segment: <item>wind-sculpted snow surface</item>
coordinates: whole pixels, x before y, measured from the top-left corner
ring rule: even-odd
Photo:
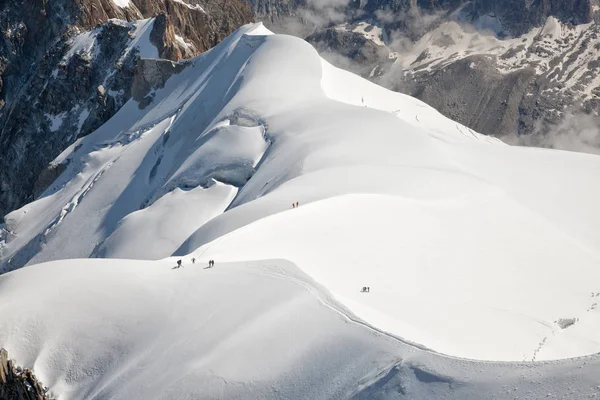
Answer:
[[[32,266],[0,276],[0,342],[21,365],[34,370],[37,377],[60,399],[112,399],[116,400],[167,399],[436,399],[477,400],[484,398],[504,399],[591,398],[599,394],[597,378],[600,373],[600,362],[597,358],[533,364],[478,363],[446,358],[414,348],[366,326],[330,297],[327,291],[291,263],[281,260],[234,263],[217,262],[214,268],[206,269],[186,257],[182,268],[174,269],[175,259],[158,261],[110,260],[65,260]]]
[[[64,360],[95,364],[103,381],[41,376],[62,393],[73,392],[72,398],[143,398],[144,392],[131,394],[160,373],[137,374],[159,350],[170,360],[159,365],[183,365],[183,374],[175,369],[155,383],[164,398],[191,396],[210,386],[208,398],[349,398],[425,396],[422,387],[465,400],[483,386],[501,398],[515,395],[496,383],[496,376],[509,374],[502,386],[526,379],[506,366],[454,361],[418,349],[427,349],[457,357],[483,360],[534,361],[574,357],[600,352],[600,211],[600,156],[509,146],[453,122],[418,100],[386,90],[324,62],[310,45],[294,37],[271,34],[259,24],[242,28],[151,92],[148,106],[130,101],[105,125],[64,152],[54,163],[68,163],[65,171],[39,200],[6,216],[7,239],[3,251],[3,269],[10,270],[29,264],[66,258],[105,257],[159,259],[174,254],[184,260],[184,269],[170,270],[176,259],[159,262],[91,261],[55,262],[8,273],[0,284],[14,295],[29,277],[63,276],[84,292],[88,272],[113,282],[129,297],[151,293],[156,298],[140,310],[101,305],[85,326],[60,325],[79,330],[75,336],[95,339],[99,355],[104,345],[116,349],[104,362],[82,353],[60,353],[63,329],[21,325],[10,319],[0,321],[0,346],[6,344],[10,353],[49,370],[50,359],[62,375],[71,376]],[[285,282],[302,274],[300,285],[314,295],[304,298],[316,308],[286,307],[294,292],[260,302],[270,290],[286,292],[285,285],[253,280],[257,260],[280,259],[270,271]],[[109,317],[124,322],[133,314],[153,322],[172,312],[182,317],[166,323],[171,334],[144,339],[154,327],[143,322],[132,331],[122,324],[101,333],[94,324]],[[340,356],[351,347],[379,349],[380,340],[403,349],[400,357],[361,352]],[[569,366],[585,364],[575,361],[549,365],[517,367],[556,378]],[[227,295],[243,310],[249,297],[256,301],[256,314],[232,314],[220,304]],[[344,323],[330,328],[330,320],[351,322],[361,332],[327,351],[334,337],[348,335]],[[429,373],[428,368],[404,364],[406,356],[414,355],[443,368]],[[596,356],[575,376],[561,376],[562,381],[585,378],[599,367]],[[262,363],[251,367],[250,359],[263,357],[273,335],[284,338]],[[237,345],[250,347],[255,338],[264,344],[233,357]],[[463,387],[480,365],[488,374]],[[208,345],[224,332],[230,332],[234,340]],[[89,301],[112,290],[91,287]],[[172,349],[172,341],[190,343],[186,351]],[[558,390],[546,381],[534,391]],[[50,293],[36,294],[42,308]],[[220,280],[204,282],[211,273],[222,274]],[[121,370],[129,374],[128,384],[117,378]],[[580,394],[591,390],[587,383],[576,387]],[[331,314],[319,307],[314,296],[330,308]],[[203,270],[210,259],[217,261],[215,268]],[[299,321],[310,326],[293,331]],[[182,322],[184,317],[194,321],[191,327]],[[3,290],[0,305],[9,299]]]

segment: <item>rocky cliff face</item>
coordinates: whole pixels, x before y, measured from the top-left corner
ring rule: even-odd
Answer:
[[[248,0],[252,10],[255,19],[264,21],[267,25],[281,21],[288,17],[298,16],[300,15],[299,11],[306,9],[309,5],[306,0]]]
[[[338,23],[352,19],[351,15],[353,14],[356,0],[352,0],[348,1],[344,0],[328,1],[308,0],[246,0],[250,4],[254,18],[258,21],[262,21],[271,31],[278,33],[285,33],[295,35],[303,38],[318,30],[325,28],[333,23]]]
[[[112,116],[131,96],[130,89],[138,60],[143,57],[177,60],[194,56],[208,50],[240,26],[252,20],[249,4],[239,1],[132,0],[121,6],[110,0],[65,0],[20,2],[15,0],[8,0],[0,4],[0,160],[0,216],[31,200],[41,193],[61,167],[51,166],[47,171],[48,163],[77,138],[90,133]],[[152,45],[142,47],[149,40]]]
[[[9,359],[6,350],[2,348],[0,351],[0,399],[5,400],[49,400],[52,398],[48,393],[47,389],[42,384],[36,377],[31,370],[15,366],[12,360]]]
[[[492,33],[482,33],[453,22],[447,22],[430,32],[407,51],[398,53],[394,68],[376,78],[399,84],[398,89],[405,91],[427,102],[445,114],[481,132],[501,136],[511,134],[527,135],[550,131],[570,113],[599,115],[600,111],[600,82],[598,78],[600,70],[600,27],[594,23],[574,25],[549,17],[540,27],[534,28],[526,34],[513,38],[500,39]]]

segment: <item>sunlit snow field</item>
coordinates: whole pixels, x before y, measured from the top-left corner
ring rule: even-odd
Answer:
[[[532,362],[584,356],[600,352],[600,156],[508,146],[448,119],[418,100],[387,90],[324,62],[309,44],[292,36],[272,35],[260,24],[245,26],[168,80],[145,109],[132,100],[104,125],[66,150],[54,162],[68,164],[66,170],[38,200],[6,216],[7,240],[2,249],[0,271],[16,270],[0,276],[0,344],[64,398],[372,398],[397,398],[400,388],[413,395],[468,399],[484,392],[511,399],[514,387],[530,390],[531,399],[553,393],[587,395],[596,393],[593,377],[600,375],[598,357],[544,364],[505,364],[498,361]],[[180,259],[184,268],[172,269]]]

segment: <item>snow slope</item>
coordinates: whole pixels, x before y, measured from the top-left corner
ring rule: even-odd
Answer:
[[[171,270],[173,263],[113,260],[69,260],[34,266],[0,277],[2,291],[0,337],[13,356],[34,368],[38,377],[63,399],[130,399],[219,398],[238,399],[276,397],[279,391],[295,398],[339,398],[353,386],[342,364],[354,358],[343,355],[344,346],[334,343],[343,339],[347,345],[361,337],[351,330],[345,332],[342,317],[327,312],[310,292],[293,280],[294,267],[285,262],[230,265],[226,268],[203,269],[199,266]],[[339,378],[341,385],[322,391],[326,375]],[[22,296],[44,298],[44,303],[30,302],[20,307]],[[281,279],[280,271],[290,271],[289,279]],[[54,309],[53,318],[44,318],[49,309]],[[311,355],[323,360],[318,368]],[[29,286],[31,279],[42,284]],[[11,313],[16,306],[21,313]]]
[[[281,260],[225,264],[218,261],[214,268],[206,269],[185,259],[183,268],[173,270],[174,260],[154,261],[113,260],[65,260],[32,266],[0,276],[0,343],[19,364],[34,370],[37,376],[58,398],[67,400],[90,399],[136,400],[140,399],[358,399],[371,398],[395,400],[399,398],[477,400],[482,398],[511,399],[515,398],[542,399],[549,397],[576,399],[592,398],[599,394],[597,378],[600,373],[600,360],[596,358],[553,363],[515,364],[482,363],[451,359],[421,351],[371,329],[346,315],[347,310],[331,299],[327,292],[291,263]]]
[[[66,258],[105,257],[160,259],[174,254],[201,261],[236,262],[276,258],[288,260],[330,292],[335,300],[364,323],[409,342],[452,356],[483,360],[530,361],[573,357],[600,352],[600,234],[599,156],[507,146],[448,119],[418,100],[386,90],[324,62],[309,44],[290,36],[272,35],[261,24],[244,27],[153,91],[153,101],[143,110],[132,100],[103,126],[65,151],[55,162],[69,162],[66,170],[40,199],[6,216],[7,241],[3,248],[3,269],[9,270],[36,263]],[[364,285],[372,288],[368,294],[359,292]]]

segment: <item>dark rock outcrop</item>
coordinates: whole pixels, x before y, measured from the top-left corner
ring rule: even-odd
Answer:
[[[174,74],[181,72],[187,66],[186,62],[182,62],[176,63],[168,60],[152,59],[141,59],[137,65],[133,80],[131,92],[134,100],[138,101],[141,109],[146,107],[152,99],[150,94],[151,88],[162,88],[168,79]]]
[[[136,51],[125,52],[133,26],[110,20],[93,29],[93,51],[66,56],[69,47],[68,38],[82,31],[76,27],[66,26],[58,41],[36,60],[33,53],[28,56],[31,61],[29,70],[21,75],[17,72],[7,77],[6,105],[0,113],[0,150],[3,155],[0,160],[0,212],[6,212],[33,198],[34,190],[40,191],[38,176],[48,163],[77,138],[89,134],[113,115],[130,98],[130,86],[138,57]]]
[[[343,1],[334,2],[328,1],[300,0],[246,0],[251,6],[253,16],[257,21],[261,21],[271,30],[276,33],[283,33],[292,34],[304,38],[309,35],[322,28],[326,28],[334,23],[338,23],[352,20],[351,16],[354,12],[353,0],[348,5]]]
[[[493,61],[481,56],[473,56],[457,61],[442,69],[416,76],[409,82],[411,95],[423,101],[437,109],[445,115],[470,127],[479,132],[499,135],[510,132],[518,132],[520,123],[532,126],[533,122],[532,118],[521,120],[521,101],[526,98],[535,82],[535,71],[531,68],[525,68],[505,75],[496,71]],[[473,62],[477,62],[477,68],[472,68]]]
[[[156,16],[156,20],[153,31],[152,41],[158,46],[160,57],[175,61],[197,55],[212,48],[240,26],[252,21],[250,8],[247,3],[233,0],[217,2],[207,1],[200,2],[167,0],[163,2],[140,0],[134,0],[145,17]],[[176,35],[182,38],[186,43],[185,47],[177,40]]]
[[[251,7],[253,16],[258,20],[263,20],[269,24],[278,22],[288,17],[292,17],[299,16],[298,10],[306,9],[308,6],[307,0],[247,0]]]
[[[340,30],[333,27],[313,33],[305,39],[312,44],[321,54],[326,53],[333,53],[342,54],[352,60],[353,62],[368,66],[379,62],[388,57],[389,52],[387,49],[377,45],[371,41],[365,38],[365,36],[359,33],[346,30]]]
[[[4,349],[0,347],[0,400],[50,400],[51,398],[47,390],[30,369],[24,369],[15,366],[12,360],[8,358],[8,352]]]

